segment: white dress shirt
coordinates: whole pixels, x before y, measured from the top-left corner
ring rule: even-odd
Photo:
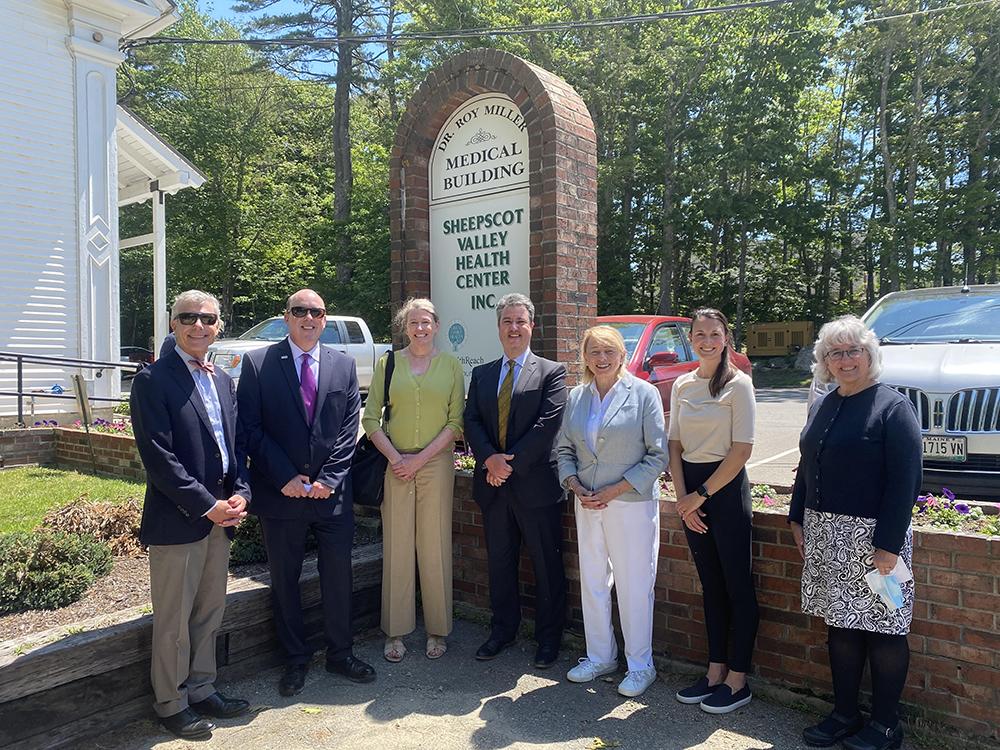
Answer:
[[[229,453],[224,432],[221,405],[213,377],[207,372],[199,367],[188,363],[198,360],[179,347],[175,347],[175,351],[181,357],[191,374],[209,419],[215,440],[220,450],[223,473],[224,477],[229,472]]]
[[[596,382],[592,381],[589,387],[591,395],[590,407],[585,435],[587,445],[596,455],[597,449],[597,437],[605,415],[615,393],[622,383],[618,378],[602,399],[598,391]]]

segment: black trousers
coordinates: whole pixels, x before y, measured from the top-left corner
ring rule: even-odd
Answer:
[[[353,512],[331,520],[312,520],[260,518],[270,568],[273,609],[277,637],[285,653],[287,665],[306,665],[312,657],[312,649],[307,642],[303,618],[299,580],[302,570],[307,533],[311,529],[318,543],[318,568],[322,601],[324,629],[328,660],[340,660],[352,654],[351,600],[352,596],[352,577],[351,556],[354,527]]]
[[[493,637],[502,641],[513,640],[517,634],[521,616],[518,569],[522,539],[531,557],[535,576],[535,635],[538,645],[558,648],[564,627],[566,603],[566,587],[561,545],[563,502],[528,509],[513,501],[509,492],[500,491],[482,510],[484,530],[487,546],[489,585],[492,612],[491,631]]]
[[[708,531],[703,534],[693,532],[685,526],[686,537],[701,581],[710,661],[725,664],[733,671],[749,672],[759,619],[758,607],[752,575],[752,513],[750,488],[746,472],[742,470],[739,475],[705,502],[702,506]],[[685,487],[692,491],[708,479],[721,462],[693,463],[682,461]]]

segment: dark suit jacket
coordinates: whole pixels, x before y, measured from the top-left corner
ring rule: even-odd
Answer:
[[[476,458],[476,469],[474,475],[474,497],[481,506],[492,502],[501,490],[510,491],[514,501],[529,507],[538,507],[562,501],[564,493],[558,479],[558,473],[553,447],[560,427],[566,399],[565,366],[529,353],[514,388],[508,422],[506,451],[499,448],[497,392],[502,359],[473,368],[464,417],[466,441]],[[497,452],[515,455],[511,463],[513,473],[500,489],[487,484],[484,461]]]
[[[350,467],[358,434],[361,402],[354,359],[325,345],[321,348],[314,422],[307,424],[295,362],[287,338],[272,346],[249,353],[244,360],[238,390],[239,420],[250,462],[250,479],[255,495],[250,511],[262,517],[285,519],[321,519],[340,515],[351,502]],[[333,489],[331,497],[326,500],[288,498],[281,493],[281,488],[300,473]]]
[[[238,494],[249,500],[251,496],[243,463],[237,459],[236,448],[238,440],[235,390],[232,379],[219,369],[213,376],[222,412],[224,432],[229,455],[229,472],[223,477],[221,459],[208,416],[189,367],[177,353],[171,353],[138,373],[132,383],[130,409],[136,445],[147,474],[147,486],[140,530],[140,540],[145,544],[164,545],[188,543],[200,540],[209,534],[214,524],[202,515],[210,510],[216,501]],[[235,529],[227,527],[227,533],[232,537]]]

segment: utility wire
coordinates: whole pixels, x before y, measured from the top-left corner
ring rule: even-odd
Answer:
[[[488,36],[501,37],[592,28],[600,28],[651,23],[672,19],[688,18],[766,8],[793,3],[797,0],[753,0],[748,2],[636,15],[620,16],[542,24],[432,31],[404,31],[396,33],[383,32],[319,38],[299,37],[269,38],[204,39],[163,36],[132,40],[123,45],[123,49],[172,44],[230,45],[237,44],[260,47],[330,46],[345,43],[359,44],[384,43],[419,40],[428,41],[453,40]]]
[[[541,33],[655,23],[666,20],[688,18],[766,8],[793,3],[797,0],[752,0],[754,1],[701,8],[693,8],[650,14],[620,16],[532,25],[475,28],[433,31],[405,31],[394,33],[385,32],[329,37],[310,37],[206,39],[164,36],[132,40],[123,45],[123,50],[162,45],[180,44],[201,45],[245,45],[259,48],[280,47],[293,48],[305,46],[319,47],[334,46],[342,43],[361,44],[384,43],[388,44],[405,41],[440,41],[487,37],[519,36]],[[856,27],[904,18],[933,15],[967,8],[996,4],[999,0],[974,0],[970,2],[889,15],[864,18],[851,25]]]

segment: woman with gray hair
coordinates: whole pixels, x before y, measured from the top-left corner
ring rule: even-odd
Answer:
[[[807,745],[826,748],[840,742],[849,750],[882,750],[901,747],[903,735],[898,716],[898,705],[908,669],[909,651],[906,637],[912,616],[914,589],[912,580],[902,583],[894,607],[873,590],[869,580],[888,582],[900,559],[908,571],[912,568],[911,512],[921,485],[921,435],[912,402],[891,387],[878,383],[882,360],[876,335],[854,316],[844,316],[822,326],[814,351],[814,372],[823,382],[835,381],[838,386],[813,404],[800,439],[800,458],[788,519],[804,564],[801,583],[802,611],[825,618],[828,628],[828,646],[835,703],[833,712],[821,722],[804,730],[803,737]],[[867,725],[859,710],[858,693],[866,662],[870,665],[872,685],[872,712]]]

